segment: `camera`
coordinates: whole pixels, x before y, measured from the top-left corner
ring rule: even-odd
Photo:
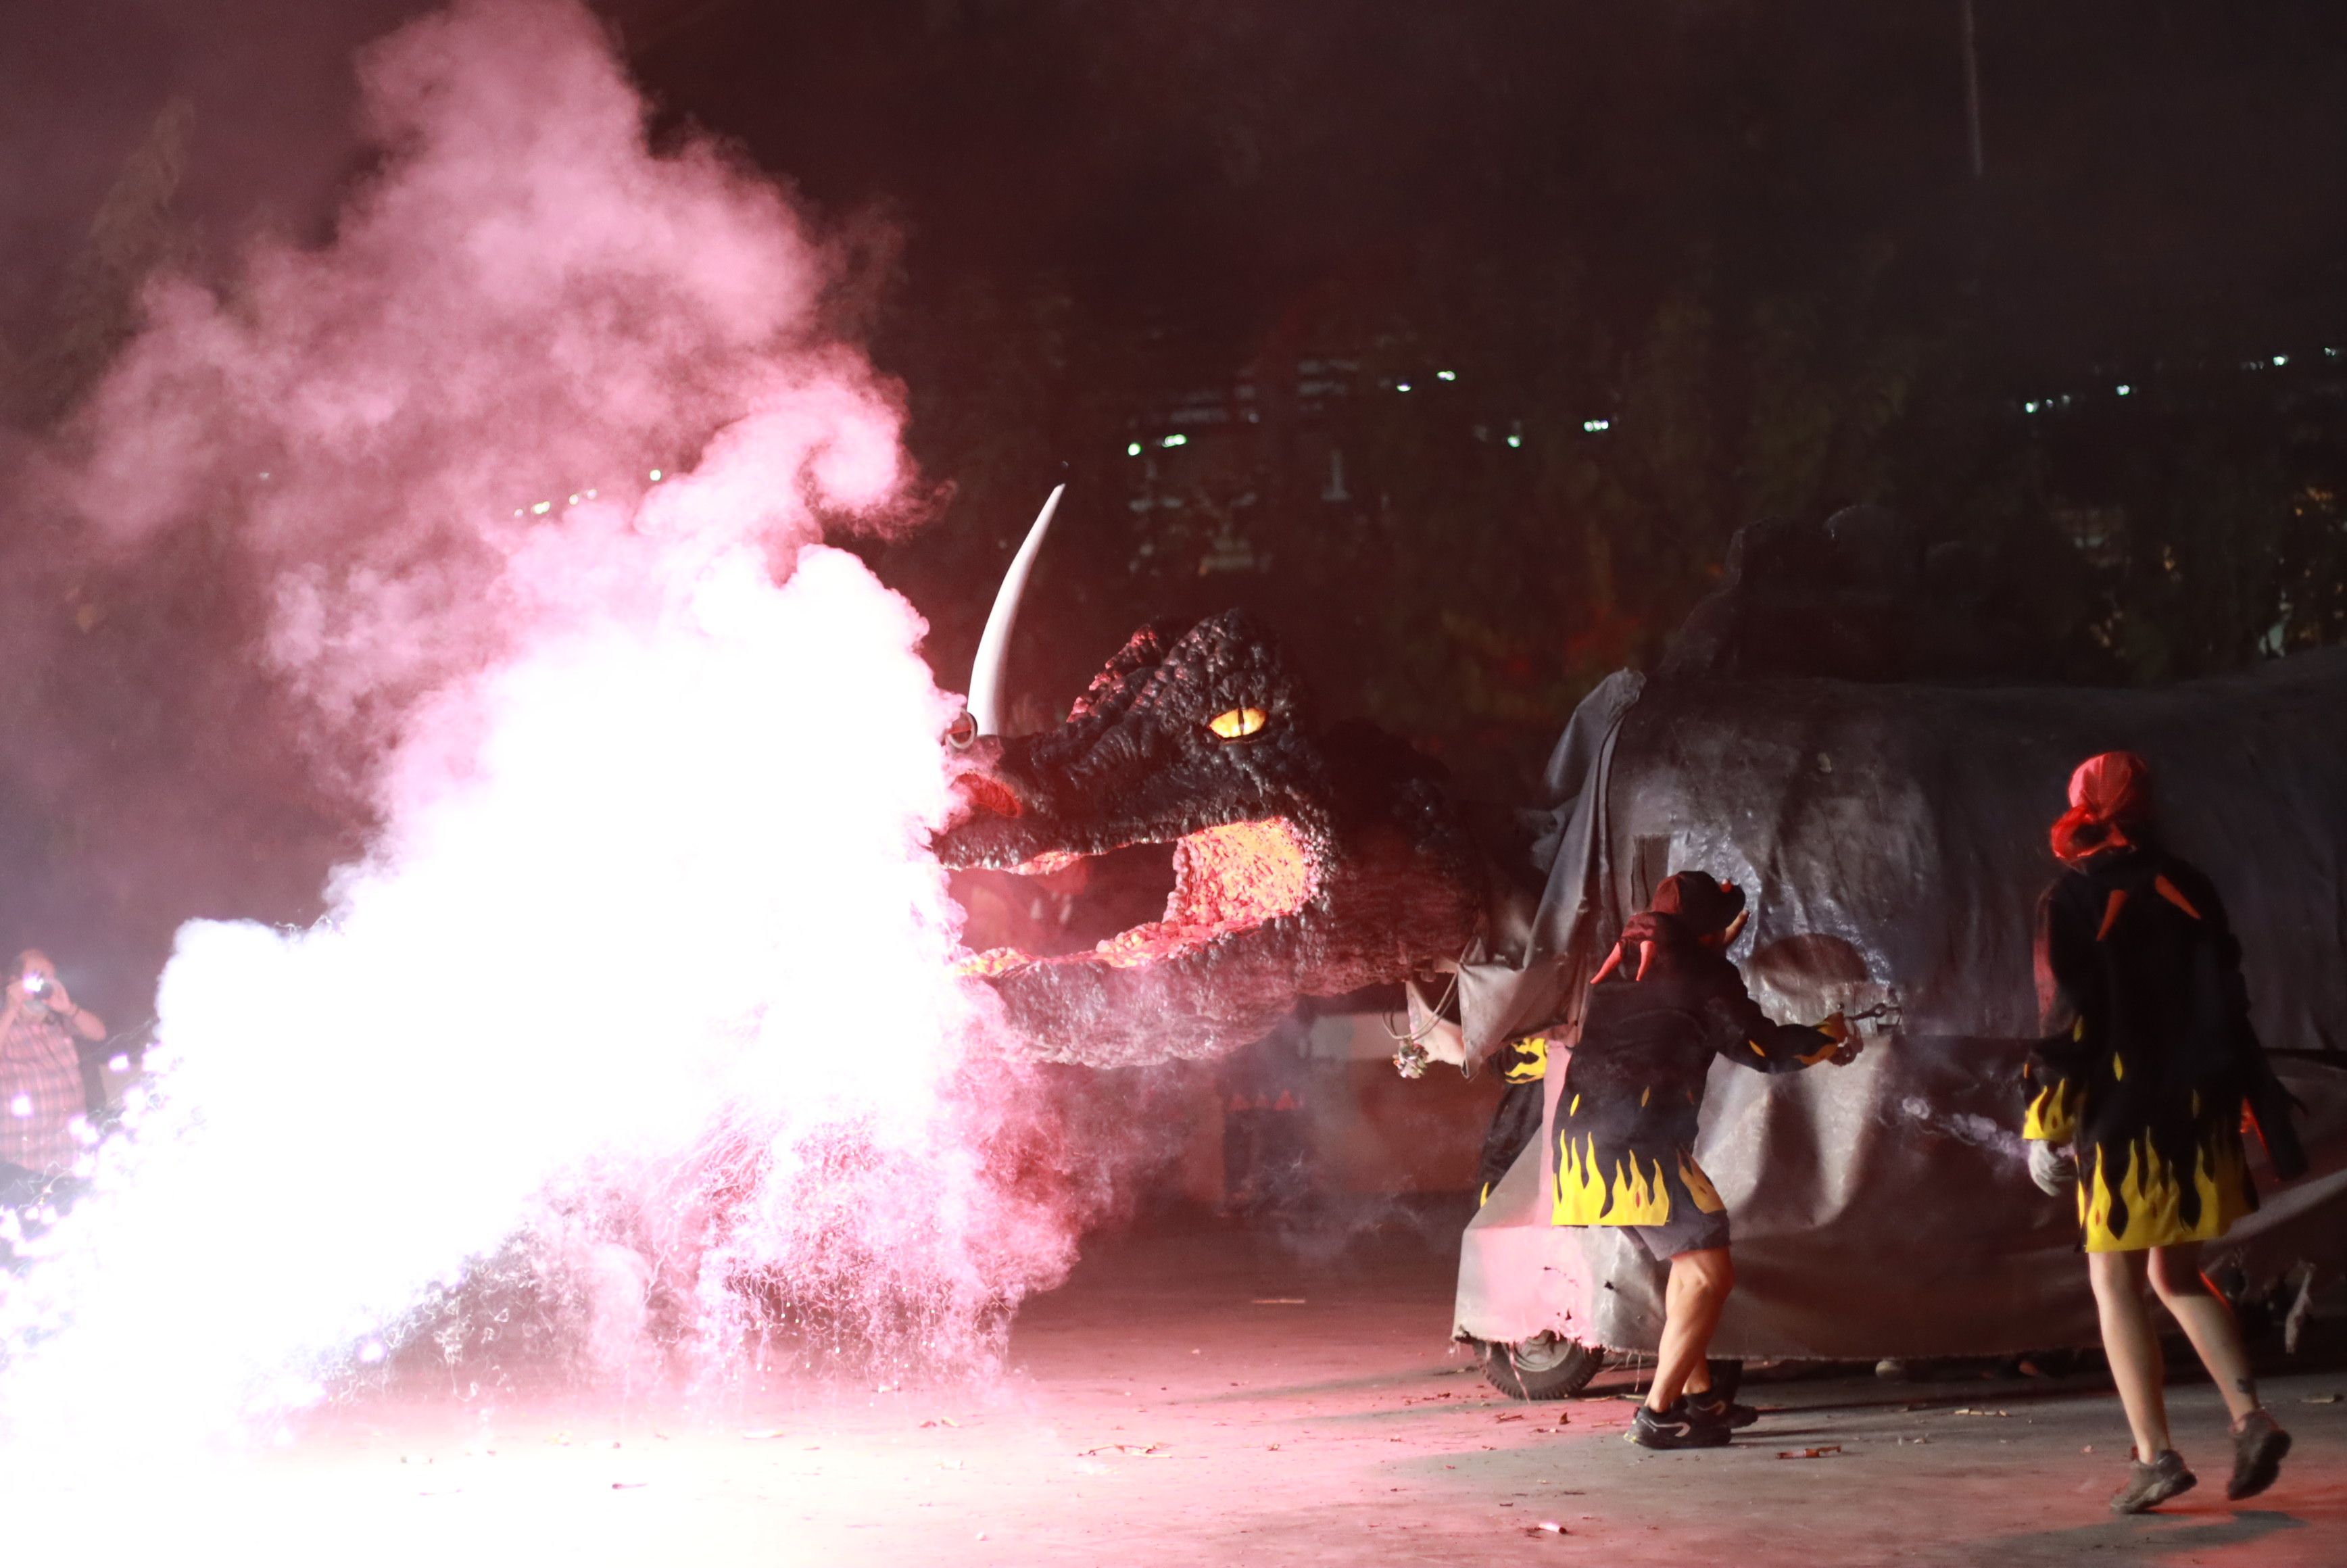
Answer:
[[[23,987],[27,995],[37,997],[44,993],[47,987],[47,981],[45,976],[37,972],[26,973],[23,979]]]

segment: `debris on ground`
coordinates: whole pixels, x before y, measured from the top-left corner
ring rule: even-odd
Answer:
[[[1161,1443],[1140,1444],[1118,1443],[1099,1446],[1079,1451],[1078,1457],[1084,1458],[1105,1454],[1114,1454],[1133,1457],[1170,1457],[1170,1450],[1167,1445]]]
[[[1260,1307],[1301,1307],[1308,1304],[1307,1298],[1274,1297],[1253,1299],[1250,1304]]]
[[[1843,1451],[1841,1444],[1826,1444],[1796,1450],[1779,1450],[1776,1457],[1780,1460],[1812,1460],[1840,1454]]]
[[[2303,1397],[2301,1403],[2322,1405],[2341,1403],[2344,1396],[2337,1391],[2327,1394]]]
[[[948,1416],[921,1420],[919,1425],[922,1429],[943,1428],[958,1428],[963,1424]]]
[[[1532,1536],[1539,1536],[1544,1534],[1563,1535],[1568,1533],[1564,1526],[1560,1522],[1553,1521],[1543,1521],[1533,1526],[1526,1528],[1525,1534]]]
[[[1953,1415],[2000,1418],[2010,1418],[2009,1410],[1983,1408],[1962,1407],[1951,1411]]]

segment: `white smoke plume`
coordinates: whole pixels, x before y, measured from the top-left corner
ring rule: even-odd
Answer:
[[[582,1354],[608,1368],[720,1376],[753,1362],[778,1314],[950,1355],[982,1354],[1000,1307],[1065,1267],[1074,1204],[1019,1074],[974,1046],[984,1024],[947,975],[958,920],[924,842],[947,804],[937,740],[951,712],[917,656],[918,619],[849,556],[821,544],[824,525],[880,527],[904,510],[896,400],[822,317],[833,263],[776,188],[705,141],[651,147],[645,109],[590,17],[570,0],[463,0],[374,46],[361,63],[366,128],[382,155],[323,248],[256,243],[224,289],[171,281],[149,291],[149,321],[46,465],[43,492],[111,551],[134,554],[197,530],[217,566],[269,585],[263,660],[306,703],[309,760],[370,800],[380,831],[328,887],[328,918],[305,931],[220,921],[186,926],[160,988],[156,1095],[91,1163],[100,1191],[36,1245],[45,1255],[5,1292],[0,1407],[18,1440],[53,1440],[76,1426],[172,1442],[269,1425],[397,1348],[402,1330],[501,1248],[589,1302]]]

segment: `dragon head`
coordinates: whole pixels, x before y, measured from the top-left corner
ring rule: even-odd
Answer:
[[[951,869],[988,868],[1047,877],[1138,845],[1171,846],[1172,886],[1161,914],[1071,953],[1038,954],[1006,946],[975,955],[964,968],[999,993],[1010,1024],[1045,1058],[1105,1066],[1222,1053],[1261,1037],[1304,996],[1333,996],[1395,979],[1467,946],[1481,918],[1481,877],[1471,840],[1430,765],[1399,743],[1364,724],[1318,728],[1276,645],[1240,611],[1208,618],[1177,636],[1145,627],[1110,660],[1058,728],[1029,737],[979,739],[958,758],[959,812],[937,838],[938,858]]]

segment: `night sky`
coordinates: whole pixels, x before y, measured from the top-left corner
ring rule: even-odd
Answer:
[[[1657,266],[1693,247],[1741,275],[1798,277],[1861,231],[1983,269],[2019,352],[2063,361],[2327,330],[2346,292],[2339,189],[2347,166],[2347,14],[2311,0],[2239,5],[2107,0],[2045,6],[1984,0],[1977,6],[1987,181],[1969,187],[1957,5],[1500,4],[1323,5],[1064,0],[888,0],[783,5],[750,0],[620,0],[608,7],[664,112],[726,134],[835,217],[884,218],[904,236],[898,310],[976,276],[1064,275],[1091,309],[1199,333],[1198,353],[1242,351],[1288,300],[1334,273],[1365,267],[1439,271],[1568,246],[1590,257],[1590,285],[1629,302]],[[191,96],[198,116],[180,204],[220,244],[248,223],[316,224],[349,163],[347,50],[421,6],[397,0],[93,0],[68,7],[22,6],[0,74],[1,317],[13,342],[37,329],[55,275],[123,159],[171,94]]]

